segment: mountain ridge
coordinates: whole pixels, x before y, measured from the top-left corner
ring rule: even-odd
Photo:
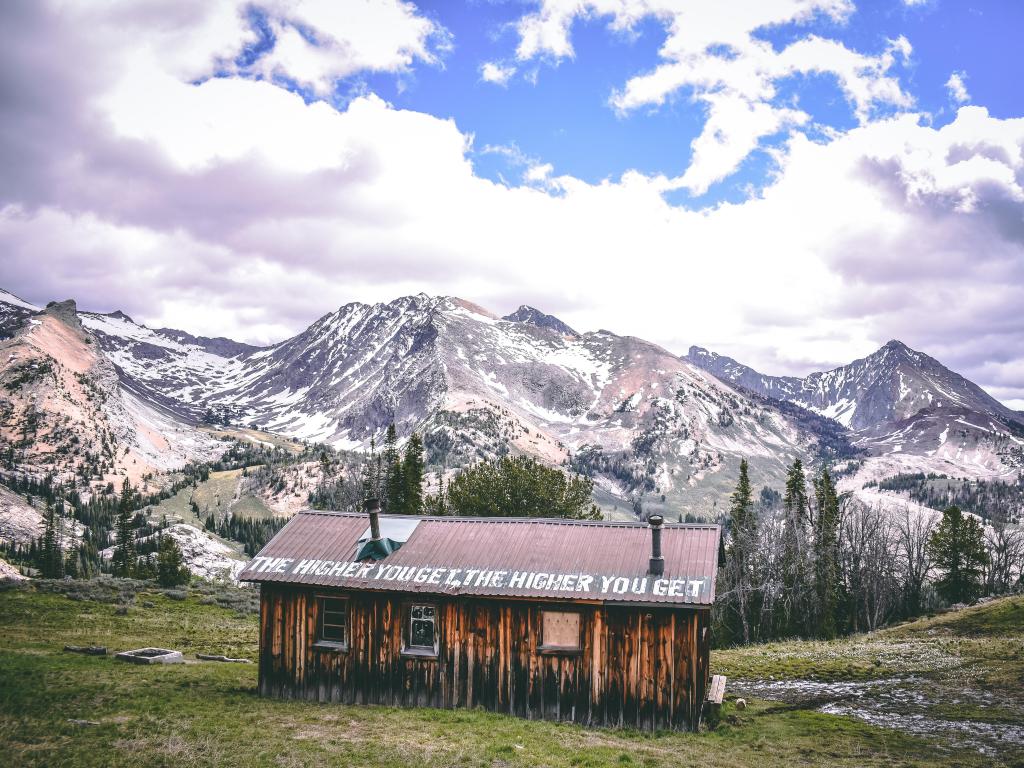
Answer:
[[[778,485],[793,457],[812,463],[848,461],[851,485],[866,483],[882,472],[926,471],[1004,476],[1024,442],[1008,425],[1013,414],[978,387],[931,358],[893,340],[873,354],[845,366],[801,378],[765,376],[733,360],[695,346],[682,358],[648,341],[601,330],[579,334],[557,319],[526,305],[503,318],[458,297],[417,295],[374,304],[348,302],[283,342],[263,347],[137,324],[124,312],[98,313],[57,308],[71,313],[116,376],[118,397],[136,401],[188,434],[201,424],[230,424],[355,450],[366,450],[394,422],[403,437],[415,430],[422,434],[429,464],[440,472],[509,453],[523,453],[591,475],[604,506],[629,508],[640,497],[648,508],[698,504],[709,509],[729,494],[740,458],[750,460],[753,483]],[[36,316],[22,316],[25,327]]]
[[[912,349],[901,341],[892,339],[871,354],[830,370],[813,372],[804,377],[765,375],[729,357],[717,354],[699,346],[691,346],[685,358],[721,378],[763,395],[789,401],[836,419],[851,429],[862,430],[904,419],[927,407],[941,407],[943,403],[961,405],[1006,419],[1018,419],[1022,415],[1007,407],[980,387],[926,354]],[[929,386],[910,388],[902,377],[912,369],[919,371]],[[894,400],[877,402],[879,385],[898,395]],[[893,387],[892,376],[901,377],[901,385]],[[859,390],[859,397],[850,397],[852,387]]]

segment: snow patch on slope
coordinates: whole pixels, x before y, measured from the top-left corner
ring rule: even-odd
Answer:
[[[0,302],[6,303],[18,307],[36,312],[41,311],[41,308],[28,302],[5,290],[0,289]]]

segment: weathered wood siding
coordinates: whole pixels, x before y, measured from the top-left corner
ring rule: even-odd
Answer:
[[[437,598],[423,601],[438,605],[438,658],[411,658],[401,654],[404,606],[409,597],[398,593],[338,592],[349,597],[350,646],[346,653],[315,648],[318,603],[314,597],[331,593],[264,584],[261,588],[261,617],[259,690],[262,695],[330,702],[449,708],[478,706],[527,718],[543,718],[606,726],[629,726],[644,729],[697,729],[708,681],[708,611],[675,608],[572,605],[581,612],[582,652],[574,655],[539,652],[542,602],[529,601]],[[565,605],[547,604],[550,609],[564,609]]]

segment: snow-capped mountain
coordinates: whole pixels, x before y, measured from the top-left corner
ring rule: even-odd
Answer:
[[[15,331],[25,323],[29,316],[40,311],[41,308],[31,304],[8,292],[0,289],[0,340],[13,336]]]
[[[894,339],[869,356],[833,370],[813,373],[803,378],[766,376],[732,359],[692,346],[686,359],[738,387],[771,398],[792,403],[840,422],[850,430],[850,440],[865,453],[857,472],[840,485],[848,490],[859,489],[863,484],[903,473],[933,473],[959,477],[1012,479],[1024,464],[1024,416],[1004,406],[975,384],[930,357]]]
[[[352,302],[325,316],[291,339],[263,348],[140,325],[123,313],[98,314],[64,307],[65,325],[78,324],[81,344],[89,348],[116,399],[166,419],[179,433],[193,435],[199,422],[227,422],[350,449],[367,449],[393,421],[402,435],[421,432],[432,467],[452,469],[482,458],[517,451],[592,474],[606,507],[644,497],[646,505],[701,501],[711,506],[731,490],[740,457],[750,459],[754,483],[778,483],[792,458],[856,457],[866,480],[883,471],[943,471],[993,476],[1012,469],[1024,443],[1014,413],[936,361],[895,341],[852,365],[803,378],[764,376],[736,362],[695,347],[682,359],[649,342],[604,331],[579,334],[556,318],[525,305],[504,319],[460,298],[419,295],[371,305]],[[0,298],[0,315],[21,328],[12,342],[26,337],[25,327],[46,320],[30,305]]]
[[[767,397],[792,402],[795,394],[800,391],[803,380],[796,377],[774,376],[762,374],[730,357],[722,355],[699,346],[691,346],[684,359],[716,376],[720,379]]]
[[[1001,422],[1024,418],[989,395],[976,385],[925,354],[911,349],[900,341],[892,340],[871,355],[830,371],[813,373],[803,378],[766,376],[734,360],[698,347],[691,347],[686,359],[726,381],[767,396],[789,401],[833,419],[856,431],[873,430],[903,421],[929,409],[951,409],[986,415]]]
[[[731,473],[718,472],[743,456],[751,458],[756,478],[774,481],[792,457],[817,451],[816,434],[770,405],[742,394],[693,365],[648,342],[603,331],[579,335],[556,319],[527,308],[505,320],[459,298],[417,295],[375,305],[349,304],[323,317],[300,334],[277,345],[260,349],[139,325],[124,313],[78,313],[77,317],[117,373],[119,390],[182,422],[225,421],[346,448],[367,448],[394,421],[403,435],[420,430],[432,465],[451,468],[510,451],[532,454],[554,464],[571,463],[594,474],[599,487],[612,498],[625,500],[636,494],[677,495],[732,483]]]
[[[236,357],[259,349],[225,339],[194,337],[181,331],[166,329],[154,330],[135,323],[129,316],[121,312],[106,313],[80,312],[79,318],[83,326],[97,339],[102,350],[115,366],[124,388],[188,421],[200,421],[210,397],[236,379],[242,369]]]

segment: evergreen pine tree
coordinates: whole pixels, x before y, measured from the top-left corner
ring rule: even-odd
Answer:
[[[752,500],[752,493],[748,473],[749,469],[747,459],[742,459],[740,463],[739,477],[736,489],[731,498],[731,504],[730,513],[734,530],[745,530],[756,529]]]
[[[140,580],[155,579],[157,576],[157,567],[153,554],[150,554],[137,559],[132,575],[132,577]]]
[[[436,497],[436,504],[434,512],[438,515],[447,515],[449,511],[448,508],[447,496],[445,490],[444,473],[439,469],[437,473],[438,491]]]
[[[113,554],[112,563],[112,569],[115,576],[128,577],[134,575],[137,563],[137,550],[135,538],[135,532],[132,526],[132,510],[134,503],[134,492],[127,476],[123,482],[121,496],[119,502],[116,528],[117,544]]]
[[[783,527],[782,556],[780,565],[783,585],[783,624],[780,628],[785,635],[805,634],[809,628],[804,591],[807,585],[804,548],[805,540],[805,523],[807,502],[806,481],[801,460],[797,458],[788,470],[784,500],[785,516]]]
[[[796,519],[802,522],[805,518],[807,506],[806,481],[801,460],[797,457],[788,471],[784,501],[785,510]]]
[[[402,466],[401,457],[397,445],[397,433],[394,425],[392,422],[387,429],[383,448],[380,457],[383,470],[381,504],[381,511],[388,513],[401,513],[403,509],[404,482],[402,476]]]
[[[816,590],[818,602],[819,628],[821,636],[827,639],[834,638],[837,633],[836,618],[839,601],[839,499],[829,472],[823,468],[815,483],[817,509],[815,539],[815,570]]]
[[[57,577],[62,577],[64,573],[64,562],[63,555],[65,547],[65,529],[67,513],[63,496],[63,485],[59,482],[54,488],[54,516],[56,547],[53,554],[55,570],[59,572]]]
[[[44,531],[39,548],[39,563],[41,575],[45,578],[60,578],[63,574],[63,562],[58,540],[57,527],[57,515],[52,502],[48,500],[46,504],[46,510],[44,518]]]
[[[752,567],[753,556],[756,550],[756,518],[753,507],[747,460],[741,459],[739,477],[736,489],[732,496],[730,510],[732,538],[731,547],[729,552],[731,577],[736,596],[737,607],[744,644],[751,641],[751,619]]]
[[[170,534],[161,535],[156,565],[158,582],[161,586],[170,587],[187,584],[190,578],[190,573],[184,562],[182,551],[174,538]]]
[[[973,517],[963,514],[959,507],[953,506],[945,509],[941,522],[929,540],[928,548],[937,568],[945,572],[936,582],[936,588],[943,597],[951,603],[969,602],[980,594],[982,571],[988,559],[982,526]]]
[[[362,495],[363,500],[380,497],[379,478],[379,458],[376,452],[376,446],[375,439],[371,437],[371,442],[370,451],[363,462],[361,475]]]
[[[423,494],[422,487],[425,469],[424,460],[424,451],[422,439],[414,432],[410,437],[405,448],[401,471],[401,477],[403,485],[402,494],[402,512],[406,514],[423,514]]]

